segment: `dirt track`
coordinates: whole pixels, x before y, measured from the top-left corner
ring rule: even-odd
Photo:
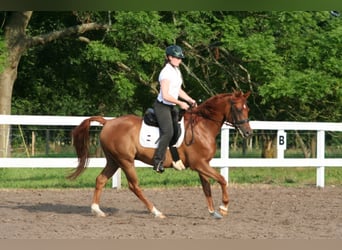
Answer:
[[[53,190],[0,190],[0,239],[256,239],[342,239],[342,187],[327,187],[322,190],[314,187],[298,188],[286,188],[266,186],[229,186],[230,201],[229,216],[219,220],[212,219],[208,214],[203,193],[200,188],[164,189],[146,189],[145,193],[167,217],[166,219],[157,219],[150,215],[140,201],[128,190],[105,189],[102,199],[101,208],[110,215],[105,218],[97,218],[92,216],[90,212],[90,206],[93,190],[87,189]],[[216,208],[220,205],[220,190],[214,186],[213,192]]]

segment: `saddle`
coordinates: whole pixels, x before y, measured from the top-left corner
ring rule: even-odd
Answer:
[[[186,168],[185,167],[179,157],[177,149],[181,144],[184,138],[184,121],[183,116],[185,111],[172,110],[172,118],[174,130],[174,135],[169,144],[169,148],[173,161],[172,163],[174,168],[178,170],[182,170]],[[140,132],[139,141],[142,146],[147,147],[156,148],[158,144],[159,138],[159,127],[155,113],[153,108],[148,108],[145,113],[143,117],[142,127]]]
[[[158,124],[156,116],[153,108],[148,108],[145,113],[143,118],[145,123],[150,126],[158,127]]]
[[[182,131],[181,132],[181,128],[180,121],[181,121],[184,114],[184,112],[183,110],[179,112],[176,110],[172,110],[171,112],[172,116],[174,131],[174,135],[170,142],[170,146],[175,145],[180,136]],[[146,125],[155,127],[159,127],[159,125],[153,108],[148,108],[145,113],[143,117],[143,119]]]

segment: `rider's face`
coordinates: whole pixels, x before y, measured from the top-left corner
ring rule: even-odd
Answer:
[[[169,56],[169,62],[174,66],[178,67],[182,61],[182,59],[180,58],[175,57],[171,56]]]

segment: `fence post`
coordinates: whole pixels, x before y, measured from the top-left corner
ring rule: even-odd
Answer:
[[[325,131],[321,130],[317,131],[317,159],[321,160],[323,161],[325,157]],[[325,166],[319,166],[321,167],[317,167],[316,174],[316,186],[319,187],[323,188],[325,184]]]
[[[223,159],[228,159],[229,157],[229,128],[225,127],[224,126],[221,130],[221,145],[220,158]],[[222,167],[220,170],[221,175],[224,177],[228,185],[229,177],[229,168],[227,165],[226,167]]]
[[[277,158],[280,159],[284,159],[284,152],[286,149],[287,145],[287,139],[286,132],[283,130],[278,130],[277,135]]]

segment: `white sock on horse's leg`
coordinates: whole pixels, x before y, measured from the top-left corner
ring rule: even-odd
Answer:
[[[91,210],[92,214],[93,214],[99,217],[105,217],[106,215],[100,208],[98,204],[93,203],[91,206]]]
[[[161,213],[163,212],[161,212],[157,209],[155,209],[157,208],[153,206],[152,210],[151,211],[151,212],[155,217],[160,218],[165,218],[165,216]]]

